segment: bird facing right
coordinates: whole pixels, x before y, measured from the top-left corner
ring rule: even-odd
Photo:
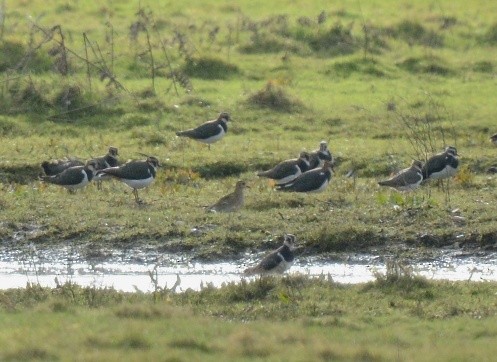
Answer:
[[[230,120],[230,115],[226,112],[221,112],[217,119],[210,121],[206,122],[195,128],[183,131],[176,132],[176,135],[180,137],[187,137],[195,140],[200,142],[208,144],[210,149],[210,144],[214,143],[224,137],[228,130],[228,123]]]
[[[258,265],[248,268],[244,271],[244,275],[248,276],[255,275],[281,274],[288,270],[292,265],[294,261],[294,254],[296,238],[294,234],[285,234],[283,245],[263,258]]]
[[[392,177],[390,179],[378,182],[379,186],[388,186],[396,189],[400,191],[409,191],[413,190],[419,186],[423,180],[422,171],[421,171],[423,166],[421,161],[417,160],[414,160],[409,168],[403,170],[396,174]]]
[[[261,171],[256,174],[260,177],[265,177],[274,180],[278,186],[292,181],[304,172],[309,169],[309,154],[306,152],[300,152],[299,158],[282,161],[271,169],[266,171]]]
[[[73,192],[77,189],[85,187],[89,183],[90,183],[94,176],[96,167],[96,162],[93,160],[89,160],[85,166],[75,166],[67,168],[61,172],[55,175],[49,176],[41,176],[42,181],[61,186],[65,188],[71,192]]]
[[[220,199],[214,204],[208,207],[207,206],[207,211],[216,212],[233,212],[239,210],[243,206],[244,202],[244,189],[248,187],[246,181],[240,180],[236,183],[235,191],[225,196]]]
[[[309,169],[313,169],[317,167],[322,166],[325,161],[329,161],[333,164],[334,164],[334,160],[332,155],[328,148],[327,142],[326,141],[322,141],[321,140],[319,149],[316,150],[310,153],[310,158],[309,162],[310,164]]]
[[[322,167],[309,170],[305,172],[289,183],[277,186],[276,191],[300,192],[307,193],[321,192],[325,190],[329,183],[333,175],[333,164],[329,161],[325,161]]]
[[[456,174],[459,163],[457,150],[454,146],[449,146],[445,148],[444,152],[435,155],[428,159],[422,169],[423,179],[437,180],[442,179],[450,178]]]
[[[142,203],[138,196],[138,190],[148,186],[155,180],[157,169],[160,165],[158,159],[150,155],[146,160],[135,160],[127,162],[123,165],[104,169],[97,172],[97,176],[103,174],[111,176],[121,181],[133,189],[136,203]]]

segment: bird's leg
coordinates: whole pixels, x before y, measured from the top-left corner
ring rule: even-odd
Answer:
[[[101,191],[102,189],[102,181],[98,180],[100,181],[97,181],[97,190]]]
[[[135,202],[139,204],[141,203],[141,201],[138,196],[138,192],[137,189],[133,189],[133,193],[135,197]]]

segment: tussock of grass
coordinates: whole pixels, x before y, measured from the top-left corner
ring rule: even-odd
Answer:
[[[40,347],[41,348],[33,347],[25,347],[27,348],[22,348],[16,351],[6,354],[3,359],[5,361],[21,361],[42,360],[58,360],[57,354],[51,353],[44,348]]]
[[[445,63],[441,58],[433,57],[421,57],[410,57],[396,64],[401,68],[411,73],[416,74],[422,73],[438,75],[443,76],[449,76],[454,74],[453,70],[445,64]]]
[[[237,66],[226,62],[220,59],[207,57],[200,58],[188,59],[183,68],[184,73],[191,77],[206,79],[227,79],[238,74],[239,70]]]
[[[301,55],[309,54],[311,50],[307,46],[287,37],[282,37],[269,32],[256,32],[251,38],[250,42],[240,46],[240,52],[251,54],[262,53],[271,53],[288,52]]]
[[[3,56],[0,60],[0,72],[13,71],[22,71],[28,68],[31,72],[40,73],[47,72],[52,70],[52,63],[50,58],[47,53],[42,51],[30,52],[23,42],[9,39],[3,39],[0,43],[0,52]]]
[[[205,179],[210,179],[223,178],[233,176],[239,177],[243,173],[247,171],[247,165],[233,161],[218,161],[216,162],[192,167],[192,171],[197,174],[201,177]]]
[[[444,43],[443,36],[439,34],[432,30],[428,30],[421,24],[415,21],[409,20],[404,20],[396,25],[393,31],[394,35],[402,39],[411,45],[416,44],[432,47],[442,47]]]
[[[192,350],[198,351],[204,353],[210,353],[212,352],[212,348],[208,346],[205,342],[200,342],[194,339],[188,339],[190,338],[186,339],[179,339],[169,342],[169,346],[173,348],[181,349]]]
[[[490,44],[494,45],[497,44],[497,23],[493,23],[486,32],[484,36],[484,40]]]
[[[360,74],[369,75],[375,77],[383,77],[388,76],[388,72],[383,66],[383,65],[376,61],[371,59],[358,58],[352,60],[334,63],[331,69],[326,71],[326,74],[329,74],[333,76],[347,77],[351,76],[355,74]]]
[[[302,102],[288,95],[285,89],[271,81],[266,83],[264,88],[250,95],[247,101],[249,105],[261,108],[267,108],[281,112],[294,112],[300,110],[302,110],[303,106]]]

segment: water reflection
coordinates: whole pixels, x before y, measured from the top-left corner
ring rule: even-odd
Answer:
[[[218,287],[224,283],[241,281],[241,273],[247,266],[255,263],[256,258],[247,255],[242,262],[201,263],[193,261],[189,256],[166,255],[151,251],[134,250],[120,251],[114,250],[105,255],[93,256],[84,255],[73,248],[51,249],[40,250],[33,248],[27,251],[9,250],[0,250],[0,289],[25,287],[28,282],[46,286],[55,287],[57,283],[72,282],[83,286],[112,287],[118,290],[150,292],[156,287],[170,288],[177,284],[179,275],[180,282],[175,291],[180,292],[189,289],[198,290],[208,284]],[[424,276],[430,279],[464,280],[479,281],[497,281],[497,253],[465,256],[461,253],[445,251],[432,260],[422,260],[413,262],[411,266],[415,274]],[[336,260],[327,260],[315,257],[300,257],[290,271],[316,277],[324,275],[339,283],[361,283],[375,280],[375,273],[386,273],[385,257],[356,254],[351,254]]]

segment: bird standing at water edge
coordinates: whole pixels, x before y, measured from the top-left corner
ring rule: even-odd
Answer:
[[[294,254],[296,238],[294,234],[286,234],[284,237],[284,241],[283,245],[263,258],[259,264],[244,271],[244,275],[249,276],[254,275],[281,274],[288,270],[292,265],[294,261]]]
[[[180,137],[187,137],[195,140],[200,142],[208,144],[210,150],[210,144],[217,142],[225,136],[228,130],[228,123],[230,120],[230,115],[226,112],[221,112],[217,119],[203,123],[203,124],[195,128],[183,131],[176,132],[176,135]]]
[[[148,186],[155,180],[157,169],[160,165],[158,159],[150,155],[146,160],[136,160],[130,161],[120,166],[107,168],[97,172],[98,177],[101,174],[108,175],[121,181],[133,189],[133,193],[135,197],[135,201],[139,203],[143,202],[138,198],[138,190]]]

